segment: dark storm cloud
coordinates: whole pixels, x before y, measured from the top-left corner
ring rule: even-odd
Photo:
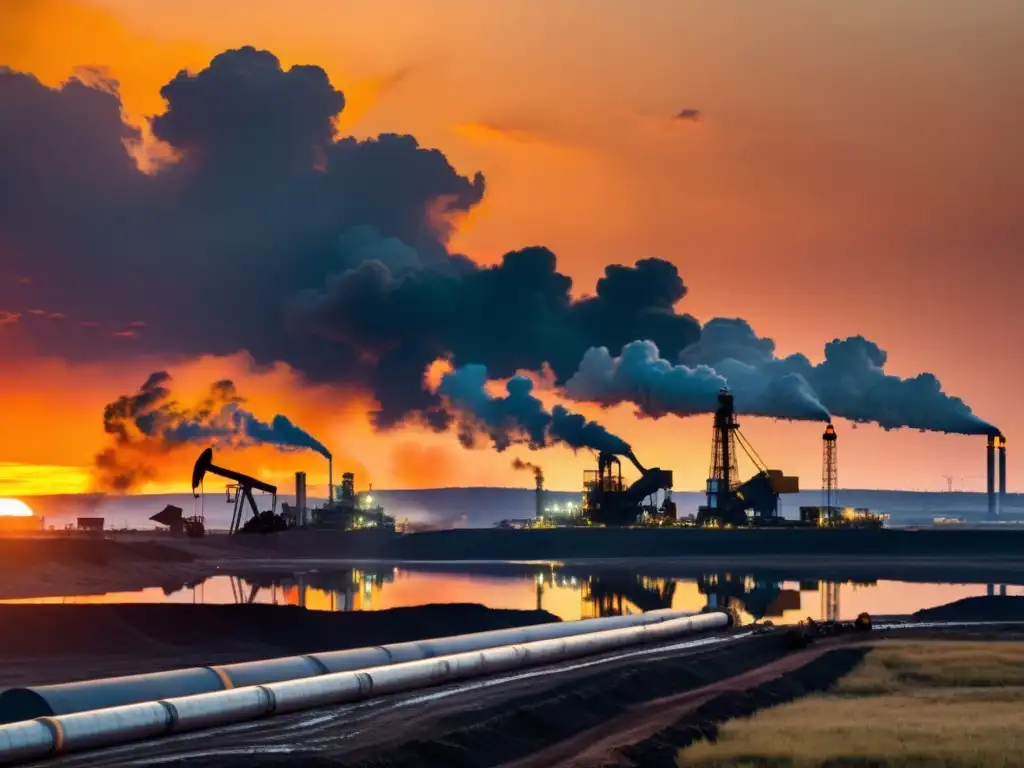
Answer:
[[[284,72],[277,58],[269,52],[247,48],[214,57],[207,69],[195,74],[182,71],[160,90],[168,105],[167,111],[151,120],[153,135],[174,147],[188,159],[198,164],[248,176],[270,169],[303,173],[322,161],[336,134],[332,119],[344,109],[344,95],[331,85],[325,72],[316,66],[296,66]]]
[[[272,55],[249,48],[222,53],[198,74],[180,73],[163,90],[168,110],[152,120],[154,133],[169,143],[179,161],[149,176],[138,171],[124,147],[139,134],[123,124],[116,96],[73,80],[60,89],[48,89],[30,76],[4,71],[0,76],[0,278],[0,306],[13,313],[44,305],[75,320],[69,328],[27,327],[39,349],[76,358],[102,358],[142,352],[193,354],[249,350],[259,362],[288,361],[316,380],[365,380],[375,372],[348,347],[317,338],[296,339],[287,333],[283,308],[300,291],[324,287],[326,276],[348,268],[346,232],[368,226],[383,238],[398,239],[426,265],[453,262],[444,245],[444,216],[470,209],[483,197],[483,178],[459,176],[440,152],[421,148],[412,136],[384,135],[368,141],[334,140],[333,123],[344,99],[318,67],[297,67],[284,71]],[[137,320],[148,323],[131,346],[95,328],[123,330]],[[18,285],[16,277],[34,277],[31,285]]]
[[[592,348],[585,354],[577,372],[567,382],[566,393],[571,399],[609,406],[624,402],[635,403],[642,414],[655,417],[671,414],[682,416],[713,412],[719,388],[727,386],[734,392],[738,412],[783,419],[828,421],[833,415],[859,422],[873,422],[887,429],[904,427],[962,434],[984,434],[996,432],[994,427],[978,418],[962,400],[944,393],[937,378],[928,372],[906,380],[885,372],[886,354],[875,344],[859,336],[830,342],[825,348],[825,359],[815,366],[803,355],[776,358],[774,340],[757,336],[748,323],[740,319],[717,318],[706,323],[699,341],[680,352],[677,364],[663,358],[655,344],[643,340],[626,345],[619,357],[613,357],[606,347]]]

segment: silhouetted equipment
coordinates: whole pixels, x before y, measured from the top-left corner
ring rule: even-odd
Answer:
[[[833,425],[829,422],[823,435],[823,458],[822,481],[822,502],[825,507],[831,507],[838,506],[837,495],[838,478],[837,459],[837,436]]]
[[[714,418],[711,469],[706,488],[707,504],[698,508],[697,525],[709,527],[759,525],[778,525],[784,522],[778,511],[780,494],[799,493],[799,478],[786,476],[780,471],[767,469],[757,453],[740,431],[735,412],[733,394],[724,387],[718,395],[718,405]],[[757,475],[740,485],[736,448],[738,444],[758,470]]]
[[[104,531],[105,518],[99,517],[77,517],[77,530],[92,533],[98,533]]]
[[[844,622],[832,620],[817,622],[810,618],[789,629],[784,635],[784,639],[788,647],[793,650],[805,648],[816,640],[840,634],[869,631],[873,628],[870,615],[866,613],[860,613],[854,622]]]
[[[308,523],[307,498],[306,473],[300,471],[295,473],[296,484],[295,523],[300,526],[304,526]]]
[[[996,436],[992,435],[988,437],[986,448],[987,472],[987,484],[988,518],[995,518],[997,514],[996,507],[995,463],[996,461]]]
[[[805,526],[829,528],[880,528],[884,526],[887,515],[874,512],[866,508],[802,506],[799,511],[801,524]]]
[[[998,453],[998,498],[997,509],[999,514],[1003,513],[1006,500],[1006,439],[1004,435],[999,435],[996,439],[996,446]]]
[[[234,504],[230,533],[245,532],[272,532],[286,529],[287,524],[283,516],[275,514],[277,487],[242,473],[213,465],[213,453],[210,447],[201,453],[194,466],[192,477],[193,494],[198,497],[197,490],[201,485],[206,474],[209,473],[235,482],[226,486],[226,496],[228,503]],[[263,512],[259,510],[253,495],[253,490],[258,490],[272,495],[271,510]],[[242,522],[244,506],[248,502],[252,516],[243,526]]]
[[[371,485],[370,492],[358,493],[355,488],[355,475],[351,472],[344,472],[335,498],[322,507],[310,510],[310,526],[338,530],[348,530],[368,528],[381,528],[394,531],[395,519],[385,513],[383,506],[374,502]]]
[[[199,515],[184,517],[182,508],[169,504],[162,510],[148,519],[163,525],[168,526],[170,533],[178,535],[184,534],[190,537],[202,537],[205,533],[205,525],[203,517]]]
[[[598,459],[598,470],[585,470],[582,515],[589,524],[611,526],[627,526],[639,523],[642,517],[667,518],[671,513],[671,520],[675,521],[675,507],[669,496],[673,482],[672,472],[658,468],[646,469],[638,461],[632,451],[625,454],[641,474],[641,478],[627,488],[624,484],[620,457],[607,452],[600,452]],[[666,500],[660,508],[646,502],[660,491],[666,491]]]

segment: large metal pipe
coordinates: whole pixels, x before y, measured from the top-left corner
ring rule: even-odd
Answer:
[[[987,471],[987,489],[988,511],[988,517],[993,519],[996,515],[995,469],[995,437],[990,436],[987,441],[986,451]]]
[[[548,639],[371,668],[189,696],[145,702],[88,712],[83,712],[0,726],[0,764],[9,765],[54,755],[119,744],[181,732],[253,720],[275,714],[341,704],[375,696],[412,690],[523,667],[534,666],[689,634],[729,627],[730,616],[716,612],[556,639]]]
[[[126,705],[138,702],[217,691],[387,665],[507,645],[574,636],[599,631],[658,623],[693,614],[663,609],[639,614],[528,626],[386,645],[209,667],[193,668],[130,676],[25,688],[12,688],[0,692],[0,724]]]

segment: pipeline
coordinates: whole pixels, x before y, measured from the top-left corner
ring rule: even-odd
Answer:
[[[0,726],[0,765],[10,765],[54,755],[111,746],[188,731],[249,721],[267,716],[348,703],[372,697],[418,689],[529,666],[536,666],[702,631],[727,628],[732,621],[726,613],[707,613],[640,625],[497,647],[363,669],[270,683],[31,720]]]
[[[521,627],[409,642],[209,667],[196,667],[162,672],[53,685],[8,689],[0,693],[0,724],[106,708],[147,701],[187,696],[288,680],[308,678],[333,673],[419,660],[489,648],[571,636],[597,631],[656,623],[693,614],[667,608],[641,614]]]

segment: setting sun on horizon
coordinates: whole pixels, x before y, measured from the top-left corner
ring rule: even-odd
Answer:
[[[29,505],[19,499],[13,498],[0,498],[0,517],[30,517],[34,515],[33,511]]]

